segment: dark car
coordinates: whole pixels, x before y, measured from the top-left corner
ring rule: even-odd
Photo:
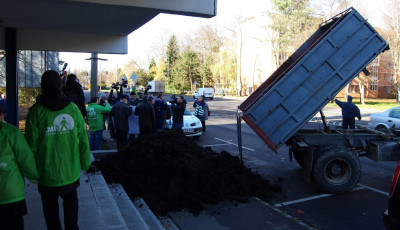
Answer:
[[[400,160],[394,173],[393,180],[391,186],[389,195],[388,210],[386,210],[383,217],[385,226],[386,226],[386,229],[391,230],[400,230]]]

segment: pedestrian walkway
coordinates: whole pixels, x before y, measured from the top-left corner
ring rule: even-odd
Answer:
[[[79,203],[79,223],[80,229],[94,230],[115,229],[127,230],[128,228],[115,202],[109,189],[102,176],[91,175],[84,172],[81,173],[80,185],[77,190]],[[37,184],[27,183],[26,190],[26,200],[28,208],[28,215],[24,216],[25,229],[30,230],[46,229],[45,221],[42,210],[41,197],[37,190]],[[60,197],[60,219],[63,226],[63,217],[62,200]]]

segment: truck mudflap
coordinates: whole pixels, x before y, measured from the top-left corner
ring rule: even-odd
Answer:
[[[382,52],[388,48],[388,44],[377,32],[353,7],[322,24],[318,30],[252,94],[238,107],[244,113],[243,118],[270,148],[275,151],[287,141],[306,123],[332,99],[343,88],[373,60]]]
[[[400,145],[399,140],[390,140],[392,141],[384,140],[376,140],[372,141],[368,141],[367,144],[367,152],[366,156],[370,159],[377,162],[384,161],[400,161]]]

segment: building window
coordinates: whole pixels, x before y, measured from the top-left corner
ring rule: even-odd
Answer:
[[[392,68],[392,62],[389,62],[388,66],[390,67],[388,68]]]
[[[384,86],[383,89],[384,92],[382,92],[386,95],[390,95],[391,93],[391,88],[393,87],[389,86]]]
[[[279,66],[283,64],[287,59],[288,58],[286,53],[282,52],[280,52],[279,55]]]
[[[392,80],[391,74],[387,74],[387,80],[390,81]]]
[[[371,80],[371,86],[370,84],[371,89],[370,87],[371,91],[377,91],[378,85],[378,81],[376,80]]]
[[[357,85],[350,85],[349,92],[352,93],[359,93],[359,86]]]

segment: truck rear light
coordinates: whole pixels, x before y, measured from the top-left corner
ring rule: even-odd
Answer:
[[[396,170],[393,176],[393,180],[391,185],[389,194],[389,198],[392,197],[393,194],[399,179],[400,171],[400,160],[397,166]]]

